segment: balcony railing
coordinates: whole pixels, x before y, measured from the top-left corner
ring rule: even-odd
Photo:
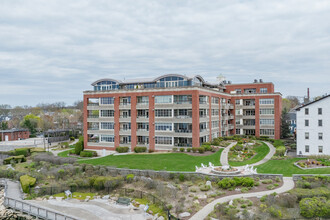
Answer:
[[[145,132],[149,131],[149,129],[137,129],[137,131]]]
[[[192,133],[192,130],[173,130],[177,133]]]
[[[190,115],[179,115],[174,117],[177,117],[175,118],[183,119],[188,118],[192,118],[192,116]]]
[[[131,105],[131,103],[129,102],[120,102],[120,105],[123,106]]]
[[[121,141],[120,140],[120,144],[131,144],[131,142]]]
[[[99,130],[99,128],[91,127],[89,127],[88,130]]]
[[[174,104],[192,104],[192,101],[174,101]]]
[[[99,103],[88,103],[87,106],[99,106]]]
[[[137,102],[137,105],[149,105],[149,102]]]
[[[87,118],[99,118],[99,115],[88,115]]]

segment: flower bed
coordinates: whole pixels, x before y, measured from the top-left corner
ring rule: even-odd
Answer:
[[[255,145],[253,144],[241,144],[239,143],[237,144],[231,148],[228,154],[228,160],[231,161],[243,161],[251,159],[255,154],[255,150],[253,149]]]
[[[321,168],[330,167],[329,164],[329,160],[319,159],[303,159],[305,160],[300,160],[294,163],[296,166],[302,169],[306,169]]]

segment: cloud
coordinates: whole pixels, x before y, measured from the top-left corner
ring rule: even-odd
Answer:
[[[168,73],[199,74],[211,82],[220,72],[235,83],[252,82],[255,77],[274,82],[276,89],[284,95],[304,95],[306,88],[310,87],[312,95],[316,96],[327,92],[330,81],[330,22],[330,3],[326,1],[289,0],[285,1],[200,1],[150,1],[146,0],[132,1],[110,1],[100,0],[96,1],[52,0],[46,2],[41,0],[17,1],[3,0],[0,4],[0,85],[1,89],[0,98],[1,102],[13,105],[34,105],[40,102],[64,101],[69,104],[82,97],[82,90],[92,89],[90,84],[97,79],[109,77],[121,79],[153,76]]]

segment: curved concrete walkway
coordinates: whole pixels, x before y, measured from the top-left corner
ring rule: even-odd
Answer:
[[[221,154],[220,159],[220,164],[223,166],[227,166],[229,165],[228,160],[228,154],[230,150],[230,148],[237,144],[237,142],[234,142],[232,143],[225,148],[224,149]]]
[[[261,160],[253,164],[250,164],[250,166],[256,166],[265,163],[273,157],[273,156],[276,152],[276,148],[271,144],[267,142],[262,142],[264,143],[268,146],[270,150],[268,154]],[[230,148],[236,144],[238,142],[234,142],[225,148],[222,153],[220,158],[220,162],[222,166],[229,165],[228,160],[228,154],[230,150]]]
[[[200,220],[205,219],[208,215],[210,213],[214,210],[214,206],[219,203],[223,203],[238,198],[242,198],[257,197],[261,196],[268,195],[275,192],[278,193],[283,193],[290,190],[294,188],[294,182],[292,178],[293,177],[283,177],[283,184],[280,188],[272,190],[250,193],[239,194],[223,197],[215,200],[205,206],[193,216],[189,219],[192,220]]]

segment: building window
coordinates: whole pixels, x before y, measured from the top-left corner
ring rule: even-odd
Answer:
[[[272,108],[268,108],[266,109],[260,109],[260,115],[273,115],[274,113],[274,109]]]
[[[101,135],[101,142],[114,142],[114,135]]]
[[[158,131],[172,131],[172,123],[155,123],[155,130]]]
[[[219,98],[217,97],[213,97],[211,98],[212,104],[219,104]]]
[[[318,120],[318,126],[321,127],[322,127],[322,120]]]
[[[156,109],[155,112],[155,117],[172,117],[172,109]]]
[[[240,109],[236,109],[235,112],[236,115],[241,115],[241,110]]]
[[[101,117],[114,117],[114,110],[101,110]]]
[[[247,94],[255,94],[256,92],[256,88],[251,88],[249,89],[244,89],[244,93]]]
[[[166,95],[168,96],[155,96],[155,103],[172,103],[172,96],[170,95]]]
[[[270,105],[274,104],[274,99],[260,99],[259,102],[260,105]]]
[[[236,134],[239,135],[240,133],[240,129],[236,129]]]
[[[318,133],[318,138],[319,140],[323,140],[323,133]]]
[[[271,136],[275,135],[274,134],[274,129],[260,129],[260,135]]]
[[[235,89],[236,93],[237,94],[241,94],[242,93],[241,89]]]
[[[307,108],[305,108],[305,115],[309,115],[309,109]]]
[[[192,102],[192,96],[190,95],[174,95],[174,103],[177,104],[191,104]]]
[[[141,104],[139,105],[145,104],[149,104],[149,97],[147,96],[137,96],[137,104]]]
[[[101,104],[104,105],[114,104],[114,98],[112,97],[103,97],[105,98],[101,98]]]
[[[101,122],[101,129],[108,130],[113,130],[114,128],[114,123],[112,122]]]
[[[305,145],[305,152],[308,153],[309,153],[309,145]]]
[[[208,96],[199,96],[199,104],[208,104]]]
[[[236,119],[235,121],[236,125],[240,125],[241,123],[240,119]]]
[[[267,88],[260,88],[260,93],[267,93],[268,92]]]
[[[274,125],[274,119],[260,119],[260,125]]]
[[[235,101],[235,105],[240,105],[240,99],[236,99]]]
[[[172,145],[172,137],[166,137],[156,136],[155,139],[155,144],[168,145]]]
[[[318,146],[318,151],[319,153],[323,153],[323,146]]]
[[[305,132],[305,139],[309,139],[309,132]]]
[[[309,120],[305,120],[305,125],[306,127],[309,126]]]
[[[322,108],[318,108],[318,115],[322,115]]]

